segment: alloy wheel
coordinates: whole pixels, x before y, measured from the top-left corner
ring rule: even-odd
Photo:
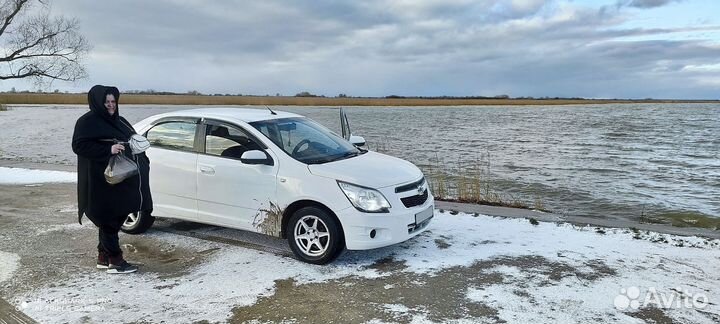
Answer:
[[[330,244],[330,234],[327,226],[320,217],[312,215],[305,215],[296,224],[294,230],[295,243],[300,250],[306,255],[314,257],[322,255],[327,251]]]
[[[139,219],[139,214],[136,212],[128,215],[128,216],[123,224],[124,227],[127,228],[131,228],[135,226]]]

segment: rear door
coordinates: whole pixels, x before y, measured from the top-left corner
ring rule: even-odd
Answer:
[[[202,128],[201,153],[198,157],[198,176],[197,181],[198,215],[199,221],[255,231],[261,209],[270,209],[270,202],[276,203],[276,186],[278,169],[278,159],[265,145],[241,127],[236,125],[219,121],[205,120]],[[241,154],[250,150],[262,150],[269,154],[274,161],[273,165],[255,165],[245,164],[240,161]]]
[[[197,217],[197,208],[196,195],[197,191],[196,172],[198,155],[196,142],[199,119],[170,119],[161,121],[150,128],[146,133],[150,146],[146,153],[151,162],[150,185],[153,197],[154,209],[153,215],[185,219],[194,221]]]

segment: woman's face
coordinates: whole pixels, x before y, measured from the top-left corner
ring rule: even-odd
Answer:
[[[116,100],[113,94],[108,94],[107,93],[106,98],[104,105],[109,113],[112,117],[115,113],[116,109]]]

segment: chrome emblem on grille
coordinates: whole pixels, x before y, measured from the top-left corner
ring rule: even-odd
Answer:
[[[418,185],[417,191],[418,195],[422,195],[424,193],[426,189],[424,185],[420,185],[419,187]]]

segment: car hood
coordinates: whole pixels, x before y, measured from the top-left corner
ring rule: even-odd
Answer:
[[[413,164],[407,161],[380,153],[370,151],[355,157],[328,163],[320,164],[313,164],[308,166],[310,172],[315,175],[334,179],[358,185],[377,189],[389,186],[401,184],[418,180],[423,176],[421,170]]]

